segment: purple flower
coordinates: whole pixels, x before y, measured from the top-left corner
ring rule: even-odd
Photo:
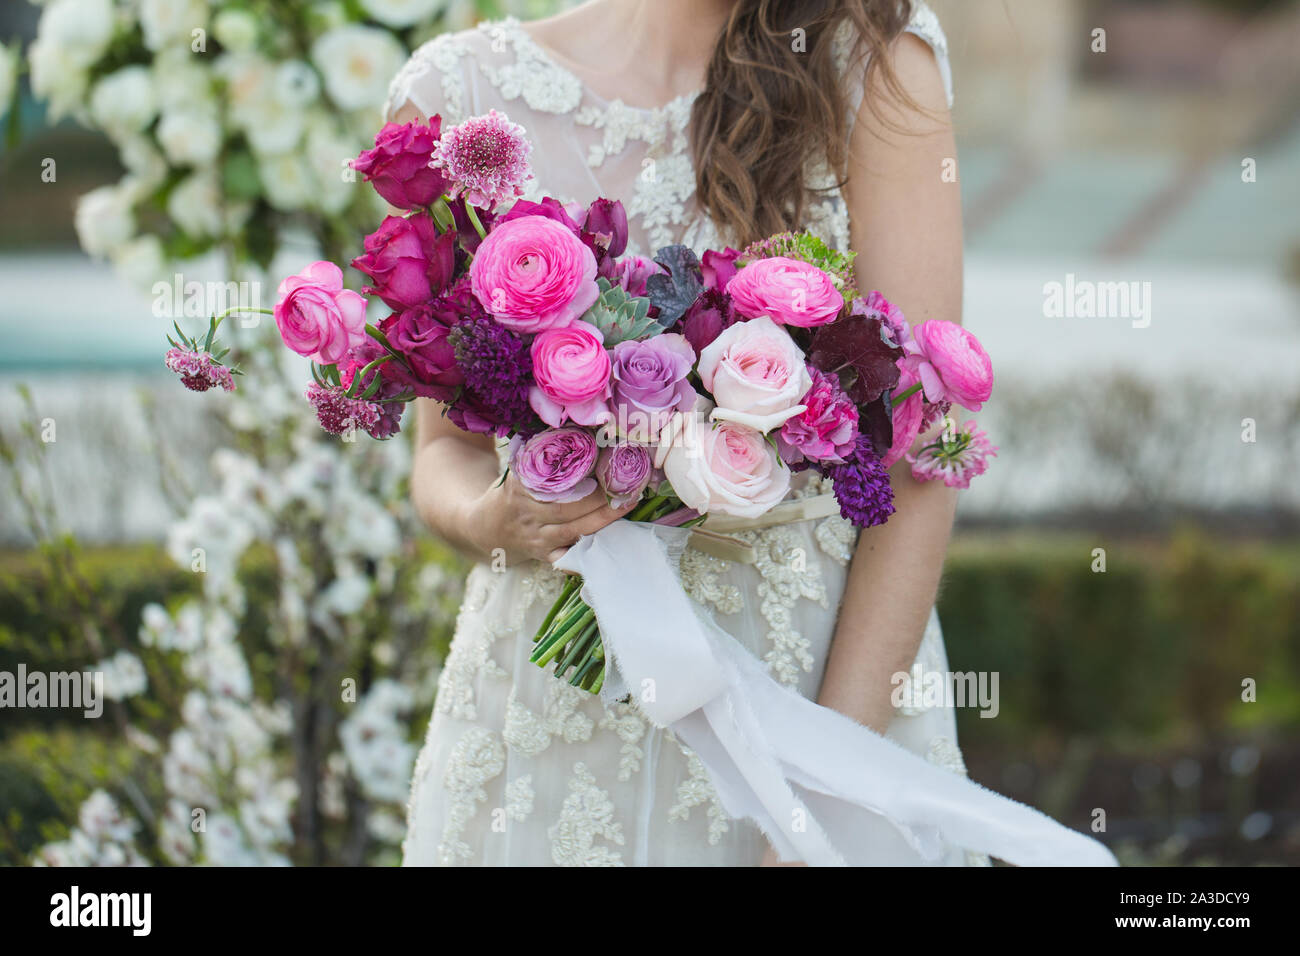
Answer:
[[[198,392],[203,392],[215,387],[219,387],[228,392],[233,391],[235,387],[231,370],[218,362],[210,353],[203,351],[172,348],[165,353],[165,363],[168,369],[179,375],[182,383],[188,389]]]
[[[405,384],[382,375],[381,370],[394,363],[390,361],[364,377],[358,388],[358,392],[364,393],[374,381],[376,375],[380,376],[380,383],[375,392],[365,403],[374,406],[376,413],[374,421],[363,426],[365,431],[376,439],[386,439],[399,432],[406,401],[414,396]],[[370,364],[387,353],[377,341],[368,336],[363,344],[351,350],[339,367],[340,378],[344,390],[349,388],[354,378]],[[318,405],[318,418],[321,413]]]
[[[872,291],[865,296],[854,299],[850,305],[850,316],[879,317],[889,331],[896,345],[903,346],[910,337],[909,327],[901,310],[891,303],[879,291]]]
[[[605,254],[611,257],[621,256],[626,249],[628,237],[628,225],[626,212],[621,202],[598,197],[588,208],[580,224],[581,230],[592,235],[596,243]]]
[[[646,280],[653,275],[667,273],[664,268],[652,260],[639,256],[629,256],[619,260],[611,266],[609,278],[633,297],[642,297],[646,295]]]
[[[522,127],[509,121],[504,114],[491,110],[486,115],[473,117],[443,132],[441,139],[434,147],[429,166],[444,171],[452,186],[451,196],[464,195],[467,202],[477,207],[491,208],[523,194],[523,182],[533,178],[527,157],[532,148]]]
[[[612,404],[617,431],[635,440],[647,442],[656,440],[660,430],[676,411],[687,412],[695,406],[697,395],[688,378],[695,361],[695,351],[681,334],[665,333],[642,341],[631,340],[618,343],[612,349]]]
[[[481,313],[463,321],[452,329],[449,340],[454,350],[455,359],[464,379],[466,389],[453,405],[459,416],[453,415],[454,422],[469,431],[503,433],[526,427],[533,417],[529,401],[529,389],[532,384],[532,361],[527,340]]]
[[[567,502],[579,500],[594,491],[598,485],[593,474],[599,450],[595,437],[589,430],[577,427],[547,429],[527,440],[515,439],[511,459],[511,468],[524,487],[536,500],[548,502]]]
[[[894,511],[893,492],[888,473],[874,452],[869,435],[859,435],[853,454],[846,463],[825,467],[822,473],[833,480],[835,495],[840,506],[842,517],[861,529],[883,524]]]
[[[371,278],[373,284],[365,288],[365,293],[377,295],[396,312],[421,306],[443,291],[451,281],[455,270],[455,234],[450,232],[439,234],[431,218],[418,214],[406,218],[393,216],[386,217],[379,229],[364,239],[365,253],[351,262],[353,266]]]
[[[621,507],[639,498],[651,480],[653,469],[652,457],[648,448],[640,444],[621,442],[600,450],[595,471],[595,475],[599,484],[609,497],[611,506]]]
[[[783,460],[790,464],[798,463],[806,458],[827,463],[844,463],[845,457],[853,452],[858,432],[858,410],[841,388],[837,379],[809,365],[808,369],[813,385],[800,401],[806,407],[805,411],[785,422],[778,434],[778,442]]]
[[[344,387],[326,386],[313,382],[306,389],[305,396],[314,407],[321,425],[327,432],[337,435],[343,435],[356,430],[363,430],[368,432],[376,426],[380,418],[380,408],[376,403],[346,396]]]
[[[441,119],[436,114],[428,123],[386,124],[376,136],[374,148],[363,152],[352,164],[388,203],[401,209],[428,206],[448,190],[448,181],[441,172],[430,167],[431,155],[440,135]]]

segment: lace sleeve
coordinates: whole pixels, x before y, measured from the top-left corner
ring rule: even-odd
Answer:
[[[389,121],[407,103],[414,105],[425,116],[440,114],[446,124],[460,123],[467,114],[466,56],[468,49],[463,33],[439,35],[420,46],[392,80],[385,108],[385,116]]]
[[[946,94],[948,105],[951,109],[954,101],[954,93],[951,66],[949,59],[947,39],[936,13],[922,0],[918,0],[914,4],[913,14],[905,32],[911,33],[923,40],[931,47],[940,71]]]

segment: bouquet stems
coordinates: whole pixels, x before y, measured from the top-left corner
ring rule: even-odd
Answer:
[[[553,663],[556,676],[593,694],[598,694],[605,680],[605,654],[595,613],[581,597],[582,577],[570,574],[556,600],[544,618],[534,638],[535,647],[530,657],[531,662],[544,668]],[[669,495],[654,495],[644,500],[626,516],[627,520],[653,522],[681,508],[681,502]]]

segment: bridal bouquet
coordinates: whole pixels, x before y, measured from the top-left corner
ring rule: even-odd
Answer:
[[[694,251],[676,244],[648,258],[626,254],[628,227],[622,204],[601,198],[589,206],[519,199],[531,174],[524,131],[495,111],[443,130],[439,116],[426,123],[388,124],[354,164],[385,200],[405,213],[387,217],[351,265],[370,279],[361,294],[345,288],[339,266],[320,261],[281,282],[273,314],[286,347],[312,360],[313,381],[305,391],[326,431],[386,438],[398,432],[405,403],[419,397],[435,399],[458,428],[510,440],[510,470],[537,500],[568,503],[600,489],[616,507],[636,503],[627,519],[679,526],[706,524],[712,514],[757,518],[785,499],[794,472],[810,468],[830,478],[842,516],[860,528],[882,524],[894,510],[888,467],[905,457],[915,477],[966,488],[996,451],[972,420],[960,426],[948,415],[953,404],[978,412],[992,391],[991,360],[972,334],[956,324],[933,319],[911,328],[880,292],[860,293],[853,276],[853,254],[834,251],[809,233],[783,233],[741,249]],[[595,614],[581,597],[582,579],[572,575],[537,632],[532,660],[594,694],[604,683],[604,651]],[[214,317],[205,340],[173,339],[167,362],[190,388],[234,387],[213,340],[221,317]],[[943,421],[940,435],[913,454],[916,437]],[[377,298],[390,312],[376,324],[367,323],[368,308]]]

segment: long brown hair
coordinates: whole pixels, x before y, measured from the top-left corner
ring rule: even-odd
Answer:
[[[853,60],[866,56],[866,89],[877,79],[906,102],[883,51],[902,33],[912,14],[912,0],[736,0],[708,64],[705,88],[692,106],[691,147],[695,164],[697,202],[728,236],[742,244],[800,226],[812,195],[805,178],[809,160],[823,159],[838,178],[845,175],[848,157],[849,99],[835,58],[834,36],[842,24],[849,21],[859,40]]]

